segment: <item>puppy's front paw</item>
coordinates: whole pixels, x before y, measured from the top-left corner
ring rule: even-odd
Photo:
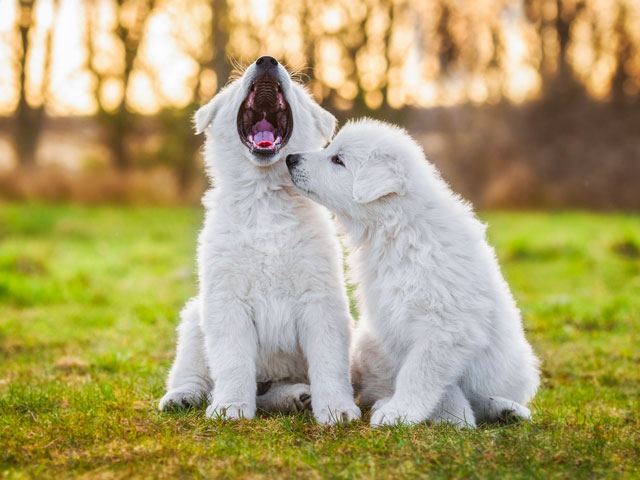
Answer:
[[[211,419],[233,420],[246,419],[252,419],[255,415],[256,407],[243,402],[217,402],[214,400],[211,405],[208,406],[206,412],[206,416]]]
[[[378,410],[379,410],[391,400],[391,397],[386,397],[378,399],[373,405],[371,409],[373,413]]]
[[[397,407],[392,401],[388,401],[372,413],[370,424],[375,427],[388,425],[407,424],[418,424],[425,420],[421,415],[408,409]]]
[[[341,403],[337,402],[328,404],[328,405],[313,409],[315,419],[319,424],[328,425],[334,425],[338,423],[348,423],[361,417],[361,411],[353,401],[348,402],[346,401]]]
[[[198,390],[186,387],[171,390],[163,396],[159,403],[158,408],[163,411],[175,410],[198,407],[207,403],[208,395]]]
[[[513,402],[509,407],[504,409],[500,411],[499,415],[499,419],[504,422],[511,423],[523,421],[531,421],[532,419],[531,413],[530,409],[520,404]]]

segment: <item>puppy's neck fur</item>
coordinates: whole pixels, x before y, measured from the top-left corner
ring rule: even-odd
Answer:
[[[268,222],[282,223],[284,217],[292,218],[303,216],[305,210],[315,211],[318,207],[312,202],[296,192],[283,159],[270,166],[258,167],[242,156],[234,155],[222,148],[215,148],[211,141],[206,143],[205,154],[208,158],[207,171],[212,187],[203,196],[203,204],[207,210],[222,208],[233,215],[236,222],[249,228]]]
[[[343,232],[347,234],[350,246],[355,249],[365,248],[378,238],[391,240],[396,237],[399,232],[398,218],[401,218],[401,207],[393,202],[389,202],[386,209],[379,209],[373,219],[365,219],[357,218],[348,214],[337,214],[337,218]]]
[[[371,207],[375,214],[367,216],[368,220],[350,218],[341,214],[338,219],[347,236],[351,254],[350,261],[355,277],[364,278],[376,278],[376,275],[362,275],[357,272],[376,270],[383,267],[387,272],[396,268],[401,268],[407,257],[427,244],[435,248],[446,247],[452,241],[460,246],[467,244],[469,238],[477,239],[484,238],[485,226],[477,220],[470,206],[447,188],[445,183],[438,177],[431,178],[422,176],[419,181],[411,185],[407,194],[400,198],[386,200],[381,208]]]

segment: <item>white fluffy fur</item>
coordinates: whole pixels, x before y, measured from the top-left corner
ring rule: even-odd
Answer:
[[[335,118],[316,104],[301,86],[292,81],[284,68],[279,67],[279,81],[293,115],[293,132],[288,144],[273,158],[268,160],[254,156],[239,138],[236,128],[237,111],[249,92],[255,73],[255,63],[237,80],[228,86],[197,112],[195,119],[197,132],[206,131],[205,163],[216,185],[205,196],[206,217],[198,247],[199,295],[188,303],[182,314],[176,358],[168,379],[168,392],[160,402],[160,409],[209,401],[207,417],[253,418],[257,406],[270,410],[293,411],[308,406],[310,393],[313,413],[319,423],[327,424],[359,418],[360,412],[354,401],[349,375],[349,349],[351,321],[343,278],[341,255],[333,227],[326,211],[295,191],[283,159],[289,152],[322,147],[334,132]],[[257,396],[256,382],[274,382],[266,394]]]
[[[485,237],[485,227],[475,216],[470,206],[453,193],[424,155],[420,147],[401,129],[376,121],[364,120],[346,125],[324,151],[298,154],[289,160],[293,182],[301,192],[332,210],[347,233],[351,244],[350,266],[358,291],[361,312],[352,364],[354,386],[361,402],[373,406],[372,425],[423,422],[451,422],[459,426],[474,426],[477,421],[494,421],[507,418],[530,418],[530,411],[523,406],[535,394],[539,381],[538,362],[524,335],[520,315],[494,254]]]

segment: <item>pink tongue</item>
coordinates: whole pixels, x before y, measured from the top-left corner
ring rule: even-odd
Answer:
[[[264,142],[271,144],[274,142],[274,136],[272,132],[268,131],[262,131],[264,132],[259,132],[254,135],[254,142],[259,145]]]
[[[254,125],[252,129],[254,133],[253,139],[255,144],[261,146],[263,146],[259,144],[265,143],[264,147],[274,143],[275,138],[273,133],[274,129],[272,125],[265,119],[264,119]]]

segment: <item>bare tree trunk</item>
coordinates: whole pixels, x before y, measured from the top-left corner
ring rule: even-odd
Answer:
[[[616,56],[617,66],[612,79],[611,90],[612,97],[614,104],[619,105],[633,99],[625,93],[625,84],[629,77],[628,73],[625,71],[625,67],[629,61],[633,56],[633,50],[631,38],[631,34],[628,30],[626,24],[627,23],[628,11],[626,5],[620,4],[618,7],[618,11],[614,29],[618,39],[618,46]]]
[[[19,21],[20,43],[21,48],[19,66],[20,70],[19,81],[19,100],[14,116],[14,146],[20,165],[26,167],[34,166],[36,162],[36,153],[38,142],[42,132],[44,123],[44,104],[48,91],[51,50],[51,40],[52,34],[51,30],[47,33],[45,48],[45,56],[43,70],[42,88],[43,103],[35,108],[26,99],[27,79],[27,63],[31,50],[30,37],[34,24],[34,1],[22,0],[19,3]]]
[[[162,122],[165,128],[171,129],[168,133],[174,135],[175,144],[168,154],[176,156],[176,163],[173,163],[181,192],[185,193],[192,182],[197,170],[197,153],[202,141],[194,135],[190,124],[184,122],[192,113],[196,105],[191,105],[181,111],[177,111],[169,109],[161,114]],[[210,25],[209,40],[213,46],[213,57],[201,63],[200,72],[206,68],[215,71],[218,90],[224,87],[231,75],[232,67],[227,56],[227,49],[230,28],[228,13],[228,4],[226,0],[212,0],[211,4],[212,14],[212,20]],[[200,92],[200,73],[194,91]],[[197,58],[197,53],[190,53],[192,57]]]
[[[212,67],[216,74],[218,89],[222,88],[228,80],[232,69],[227,56],[226,50],[229,38],[228,11],[228,5],[226,0],[213,0],[212,4],[213,16],[211,37],[214,50],[214,54]]]
[[[357,66],[356,59],[357,53],[359,49],[366,45],[368,40],[366,34],[366,22],[371,10],[371,6],[369,4],[365,4],[365,12],[358,26],[358,29],[363,32],[363,41],[361,45],[350,45],[347,49],[348,58],[353,59],[355,80],[358,90],[357,94],[353,101],[353,112],[359,116],[369,113],[369,109],[366,103],[363,89],[361,83],[360,73]],[[329,96],[324,103],[329,104],[331,99],[331,95],[335,95],[335,91],[331,91]],[[309,17],[312,22],[313,20],[313,1],[312,3]]]
[[[573,18],[567,18],[567,15],[563,11],[564,7],[563,0],[556,0],[556,8],[557,12],[555,20],[555,27],[557,34],[559,47],[557,76],[564,79],[572,74],[567,60],[567,51],[570,39],[570,29]]]
[[[388,10],[389,23],[384,35],[384,42],[385,48],[384,53],[387,66],[384,76],[384,82],[381,88],[381,92],[383,99],[380,109],[380,112],[382,116],[392,121],[395,120],[395,111],[391,108],[388,101],[389,79],[389,73],[392,67],[393,57],[391,54],[391,41],[393,32],[394,24],[398,10],[406,6],[401,3],[396,4],[393,2],[389,2],[389,4],[385,6]]]
[[[103,132],[103,143],[110,151],[116,168],[123,171],[131,168],[133,161],[131,152],[127,144],[132,131],[135,126],[135,114],[128,109],[126,95],[130,80],[141,43],[145,25],[155,5],[155,0],[147,0],[143,5],[139,6],[135,23],[132,27],[125,27],[119,19],[114,32],[124,48],[124,66],[123,71],[117,74],[121,79],[123,87],[123,95],[118,105],[113,110],[105,108],[101,98],[101,89],[106,76],[113,76],[114,72],[103,72],[96,69],[92,61],[94,50],[92,31],[96,26],[93,20],[94,11],[90,8],[95,6],[95,1],[87,1],[86,17],[87,21],[87,48],[88,52],[87,67],[96,80],[95,96],[98,106],[98,112],[97,117]],[[118,8],[122,8],[125,0],[116,0]]]

